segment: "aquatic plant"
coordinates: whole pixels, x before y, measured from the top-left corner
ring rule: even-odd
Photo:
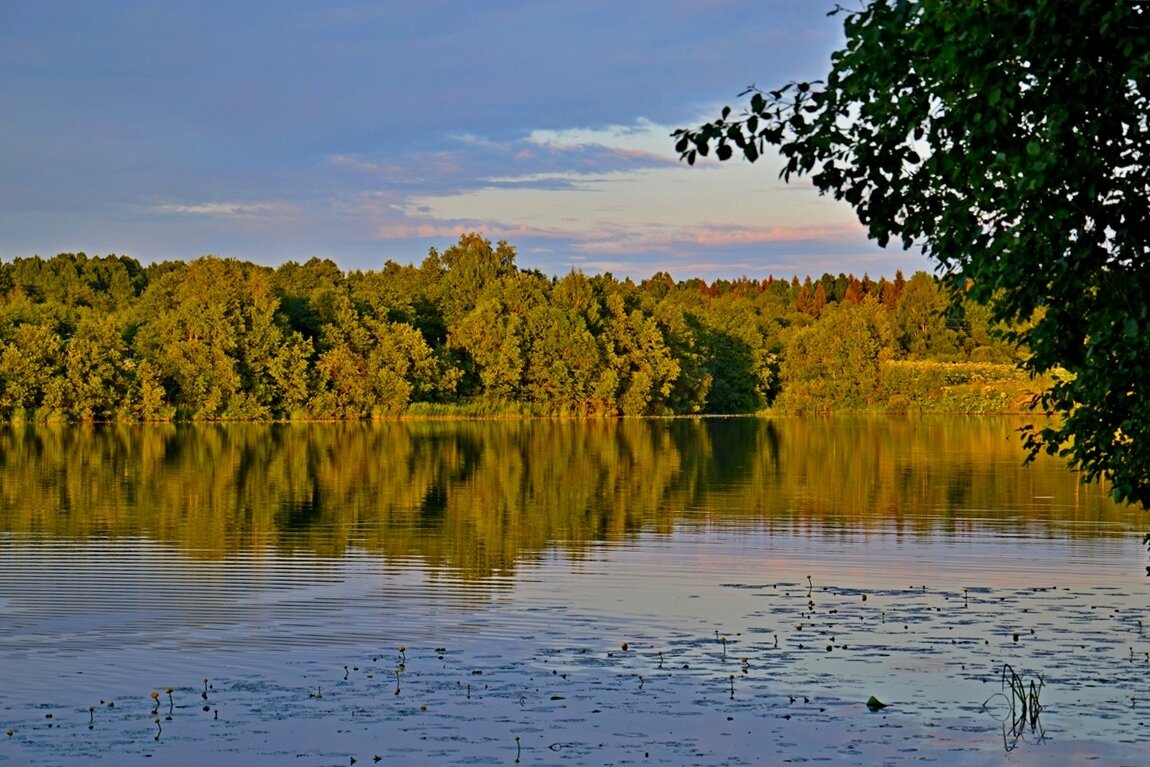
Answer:
[[[1008,663],[1004,663],[1001,675],[1002,691],[993,695],[983,703],[984,710],[993,699],[1000,697],[1005,698],[1009,705],[1009,714],[1002,722],[1003,741],[1005,750],[1010,751],[1016,747],[1017,743],[1028,731],[1033,734],[1037,734],[1040,741],[1046,737],[1039,718],[1042,708],[1040,701],[1040,693],[1044,686],[1044,680],[1041,674],[1027,684]]]

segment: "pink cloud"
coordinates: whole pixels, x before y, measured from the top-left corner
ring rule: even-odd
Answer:
[[[456,238],[465,233],[476,232],[490,239],[504,239],[511,240],[515,238],[552,239],[571,239],[576,233],[522,226],[507,226],[492,222],[417,223],[413,222],[380,225],[374,230],[376,238],[385,240],[427,237],[443,237]]]
[[[741,245],[765,242],[854,239],[864,231],[861,225],[855,224],[796,227],[733,228],[728,226],[721,229],[705,229],[689,237],[689,241],[702,245]]]
[[[683,245],[715,247],[735,247],[763,243],[841,240],[848,241],[857,240],[863,231],[860,225],[840,225],[795,227],[710,227],[683,229],[618,228],[611,232],[600,232],[595,237],[577,236],[578,242],[571,247],[579,252],[604,254],[626,254],[644,251],[674,252]]]
[[[375,229],[375,237],[382,240],[403,239],[422,237],[456,237],[467,229],[452,225],[421,223],[423,224],[400,223],[402,224],[388,224],[380,226]]]
[[[378,164],[367,161],[348,155],[337,154],[328,156],[327,161],[329,165],[343,167],[349,167],[367,173],[376,174],[384,172],[384,167]]]

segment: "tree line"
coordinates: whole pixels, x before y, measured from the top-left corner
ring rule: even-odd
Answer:
[[[144,264],[125,256],[90,257],[82,253],[17,259],[0,264],[0,421],[295,420],[351,419],[434,413],[614,416],[755,412],[771,405],[793,410],[883,409],[908,397],[890,390],[893,366],[929,361],[945,383],[1011,377],[1020,352],[998,334],[987,310],[924,272],[880,280],[843,274],[804,279],[675,280],[663,271],[641,282],[573,271],[559,278],[517,267],[514,246],[468,233],[442,252],[433,248],[421,263],[344,272],[330,260],[289,261],[276,268],[215,256]]]

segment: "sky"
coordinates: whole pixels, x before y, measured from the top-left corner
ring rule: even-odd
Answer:
[[[518,266],[558,276],[576,270],[641,280],[663,270],[678,279],[867,273],[874,278],[932,268],[922,254],[871,244],[848,206],[817,195],[807,180],[780,181],[778,160],[680,163],[670,132],[712,119],[749,84],[770,87],[825,75],[829,56],[841,40],[841,17],[825,14],[835,4],[818,0],[275,0],[3,0],[0,17],[0,260],[74,252],[128,255],[145,263],[213,254],[270,265],[328,257],[345,270],[380,268],[385,262],[420,263],[432,246],[442,250],[472,230],[516,246]]]

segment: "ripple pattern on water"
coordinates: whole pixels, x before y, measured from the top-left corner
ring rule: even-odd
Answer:
[[[529,763],[751,764],[763,761],[890,760],[968,765],[999,764],[1008,741],[1013,764],[1041,763],[1051,755],[1118,759],[1148,746],[1141,701],[1149,699],[1150,645],[1144,627],[1145,585],[1122,575],[1029,585],[1010,572],[990,584],[973,571],[923,579],[931,583],[880,587],[865,584],[894,577],[880,569],[847,584],[830,579],[825,564],[776,559],[780,540],[742,531],[602,551],[602,566],[548,560],[511,589],[487,593],[360,558],[250,557],[200,566],[143,540],[129,550],[4,539],[4,599],[13,609],[0,643],[5,685],[0,695],[0,722],[14,733],[0,742],[0,759],[13,764],[194,764],[329,764],[380,757],[392,764],[506,764],[520,748]],[[1042,730],[1003,737],[1009,702],[1000,694],[1006,664],[1027,680],[1042,678]],[[564,578],[579,578],[584,601],[573,600]],[[873,714],[862,703],[872,694],[891,706]],[[689,565],[689,573],[658,562],[663,556]],[[789,578],[762,579],[788,566]],[[726,546],[743,557],[716,557]]]

